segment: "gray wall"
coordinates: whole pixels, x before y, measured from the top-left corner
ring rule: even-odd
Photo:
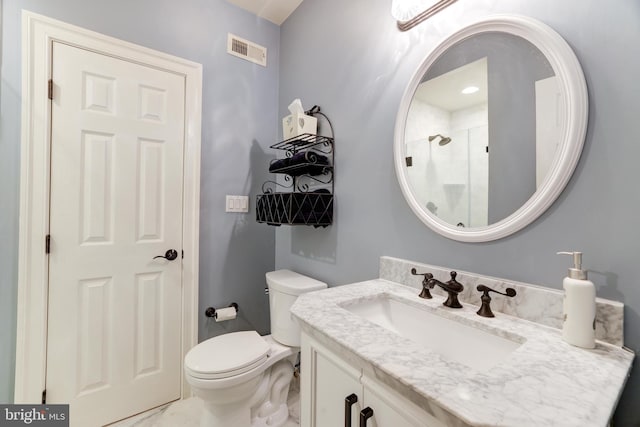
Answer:
[[[200,248],[200,340],[232,329],[249,328],[264,332],[268,330],[268,301],[264,294],[264,273],[274,268],[274,230],[254,222],[254,214],[225,214],[225,194],[250,194],[253,201],[260,183],[267,177],[268,160],[274,156],[267,147],[278,138],[278,115],[275,107],[278,101],[279,49],[279,27],[220,0],[109,0],[4,0],[3,11],[2,76],[0,122],[0,278],[0,403],[13,401],[18,247],[21,56],[21,8],[201,63],[204,67],[203,94]],[[268,47],[268,68],[264,68],[226,54],[227,31]],[[239,321],[216,324],[205,320],[202,314],[207,305],[224,306],[233,301],[239,302],[242,311]]]
[[[379,255],[389,255],[458,269],[560,288],[569,260],[554,255],[557,250],[584,250],[584,260],[600,296],[625,302],[625,338],[628,346],[640,352],[640,290],[637,264],[640,251],[640,232],[637,225],[640,206],[637,123],[640,116],[640,58],[637,41],[640,37],[640,2],[627,0],[603,3],[595,0],[494,0],[460,1],[407,33],[399,33],[389,14],[390,2],[358,0],[307,0],[281,28],[280,115],[284,115],[289,101],[299,96],[306,105],[318,104],[333,121],[336,133],[336,181],[335,224],[328,229],[282,228],[276,231],[276,266],[305,273],[336,285],[377,277]],[[585,71],[591,104],[587,139],[580,162],[566,189],[550,209],[530,226],[510,237],[491,243],[469,244],[448,240],[427,229],[411,212],[401,194],[393,169],[392,150],[395,116],[405,87],[425,56],[441,40],[472,20],[495,13],[518,13],[542,20],[561,34],[573,48]],[[637,361],[615,418],[620,426],[640,426],[640,411],[636,408],[640,398],[640,365]]]
[[[530,43],[518,37],[509,37],[508,43],[503,41],[500,35],[488,34],[481,38],[481,44],[486,46],[489,52],[488,59],[489,106],[488,110],[489,130],[489,200],[488,224],[492,224],[506,218],[522,206],[536,190],[536,123],[535,82],[554,75],[552,68],[539,50]]]

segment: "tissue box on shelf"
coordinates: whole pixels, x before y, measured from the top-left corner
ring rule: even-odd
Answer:
[[[283,139],[289,139],[306,133],[315,135],[317,131],[317,118],[299,113],[294,113],[283,118]]]

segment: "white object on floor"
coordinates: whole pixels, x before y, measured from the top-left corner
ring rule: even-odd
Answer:
[[[297,359],[300,343],[300,329],[288,311],[299,295],[328,287],[324,283],[288,270],[280,270],[265,274],[269,292],[272,335],[263,337],[254,331],[247,331],[224,334],[205,341],[193,347],[185,357],[184,366],[186,378],[194,394],[203,400],[200,425],[204,427],[283,427],[289,422],[288,394],[293,377],[293,367]]]

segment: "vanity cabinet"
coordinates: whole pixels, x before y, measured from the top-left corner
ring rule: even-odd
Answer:
[[[446,427],[444,424],[413,403],[407,400],[394,391],[379,382],[366,370],[354,366],[303,332],[301,344],[301,427],[351,426],[382,427]],[[368,420],[361,420],[361,411],[370,408],[374,413]],[[354,404],[349,405],[346,401],[350,396]],[[351,412],[350,423],[348,417]]]

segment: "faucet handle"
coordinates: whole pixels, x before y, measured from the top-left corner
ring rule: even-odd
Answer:
[[[463,291],[464,290],[464,286],[456,280],[457,275],[457,271],[451,271],[450,273],[451,279],[447,283],[451,289],[459,293]]]
[[[489,292],[493,292],[510,297],[516,296],[516,292],[514,288],[506,288],[505,293],[492,289],[485,285],[479,284],[476,289],[484,294],[481,297],[482,304],[480,308],[477,312],[477,314],[483,317],[495,317],[490,307],[491,296],[489,296]]]
[[[432,299],[432,296],[429,290],[429,280],[433,279],[433,274],[429,273],[417,273],[417,270],[414,268],[411,269],[411,274],[414,275],[422,275],[423,277],[422,286],[422,290],[418,296],[421,298],[426,299]]]

